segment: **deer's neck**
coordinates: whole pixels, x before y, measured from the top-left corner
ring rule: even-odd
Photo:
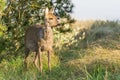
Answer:
[[[45,24],[44,35],[44,39],[47,40],[52,39],[53,35],[52,29],[48,23],[46,26]]]

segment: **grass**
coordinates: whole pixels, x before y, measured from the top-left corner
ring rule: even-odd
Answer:
[[[48,71],[47,62],[47,58],[46,54],[43,54],[43,70],[42,76],[36,68],[33,63],[34,54],[31,54],[28,59],[28,68],[26,69],[23,64],[23,57],[19,56],[18,57],[7,60],[5,59],[1,61],[0,66],[0,80],[120,80],[120,22],[116,21],[95,21],[89,20],[91,21],[78,21],[70,25],[69,26],[70,27],[69,31],[64,29],[63,28],[63,33],[58,32],[60,31],[54,30],[54,38],[55,42],[54,47],[54,52],[52,55],[52,69],[50,73]],[[67,29],[68,29],[68,25],[67,24]]]

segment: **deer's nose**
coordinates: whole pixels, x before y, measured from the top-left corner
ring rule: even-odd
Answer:
[[[61,18],[57,17],[57,21],[58,20]]]
[[[59,24],[60,22],[60,18],[58,16],[57,21]]]

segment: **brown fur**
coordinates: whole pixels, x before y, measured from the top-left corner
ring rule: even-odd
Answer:
[[[48,8],[46,8],[45,13],[45,24],[44,26],[38,25],[33,25],[28,28],[25,34],[25,52],[26,50],[25,55],[25,64],[30,51],[32,51],[36,52],[35,58],[34,62],[37,68],[42,72],[42,63],[41,52],[43,51],[47,51],[48,55],[48,64],[49,70],[51,70],[51,66],[50,61],[51,57],[50,56],[52,51],[53,41],[53,33],[51,27],[56,26],[58,24],[57,19],[58,18],[54,15],[53,14],[53,10],[48,10]],[[38,61],[39,60],[41,61]],[[38,63],[39,62],[41,63]],[[41,65],[38,65],[39,64]]]

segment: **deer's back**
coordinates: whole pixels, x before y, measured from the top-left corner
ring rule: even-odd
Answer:
[[[44,27],[40,25],[32,25],[34,26],[29,27],[26,32],[25,37],[25,47],[28,49],[32,51],[37,51],[39,46],[44,50],[47,50],[52,49],[52,45],[53,41],[52,39],[53,35],[52,34],[52,30],[50,30],[52,29],[48,30],[49,34],[46,34],[45,31],[46,31]],[[49,38],[44,38],[47,37]]]

